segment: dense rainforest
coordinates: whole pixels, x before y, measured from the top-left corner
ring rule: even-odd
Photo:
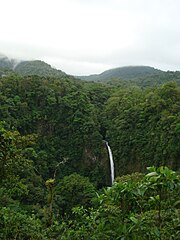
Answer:
[[[11,67],[1,64],[0,77],[0,195],[0,239],[62,239],[83,239],[87,240],[142,239],[178,239],[180,228],[180,203],[179,199],[180,189],[179,165],[180,155],[180,100],[179,73],[161,72],[146,68],[145,72],[150,70],[150,75],[137,76],[137,71],[132,79],[122,79],[117,78],[96,82],[80,80],[57,70],[53,73],[53,69],[40,61],[30,62],[24,62],[16,66],[16,71]],[[113,153],[116,179],[111,187],[109,160],[105,140],[109,142]]]

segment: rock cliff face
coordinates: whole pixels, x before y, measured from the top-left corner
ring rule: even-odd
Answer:
[[[81,167],[86,174],[86,170],[87,171],[92,173],[90,177],[92,180],[92,181],[96,182],[96,180],[99,184],[99,188],[103,187],[105,185],[109,186],[110,184],[111,186],[110,167],[108,152],[106,146],[104,142],[103,141],[100,147],[100,153],[97,155],[95,155],[92,151],[92,149],[89,149],[85,148],[84,150],[83,157],[81,161],[81,164],[80,169]],[[98,177],[100,179],[97,179],[97,175]]]

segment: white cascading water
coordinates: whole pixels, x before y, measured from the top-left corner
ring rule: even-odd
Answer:
[[[111,172],[110,170],[111,174],[111,182],[113,185],[114,179],[114,164],[112,152],[110,147],[107,141],[105,141],[108,151],[110,163],[110,168]]]

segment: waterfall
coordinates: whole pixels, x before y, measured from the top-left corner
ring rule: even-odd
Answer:
[[[112,152],[110,147],[107,141],[105,141],[108,151],[110,163],[110,167],[111,177],[111,184],[113,184],[114,180],[114,164]]]

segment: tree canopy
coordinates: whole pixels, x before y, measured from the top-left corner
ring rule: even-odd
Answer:
[[[180,87],[175,83],[178,77],[178,73],[170,74],[168,79],[164,82],[162,75],[156,86],[147,84],[153,76],[146,76],[147,82],[141,86],[141,78],[135,79],[126,84],[118,84],[112,81],[107,84],[81,81],[65,74],[45,74],[43,68],[43,62],[38,62],[42,75],[35,72],[26,76],[29,65],[24,68],[25,74],[15,74],[11,71],[3,69],[0,73],[0,223],[0,239],[35,239],[53,239],[88,239],[96,240],[103,239],[153,239],[177,240],[179,235],[179,166],[180,148]],[[111,187],[109,160],[107,148],[104,140],[108,141],[113,153],[116,179]],[[169,82],[174,78],[175,82]]]

